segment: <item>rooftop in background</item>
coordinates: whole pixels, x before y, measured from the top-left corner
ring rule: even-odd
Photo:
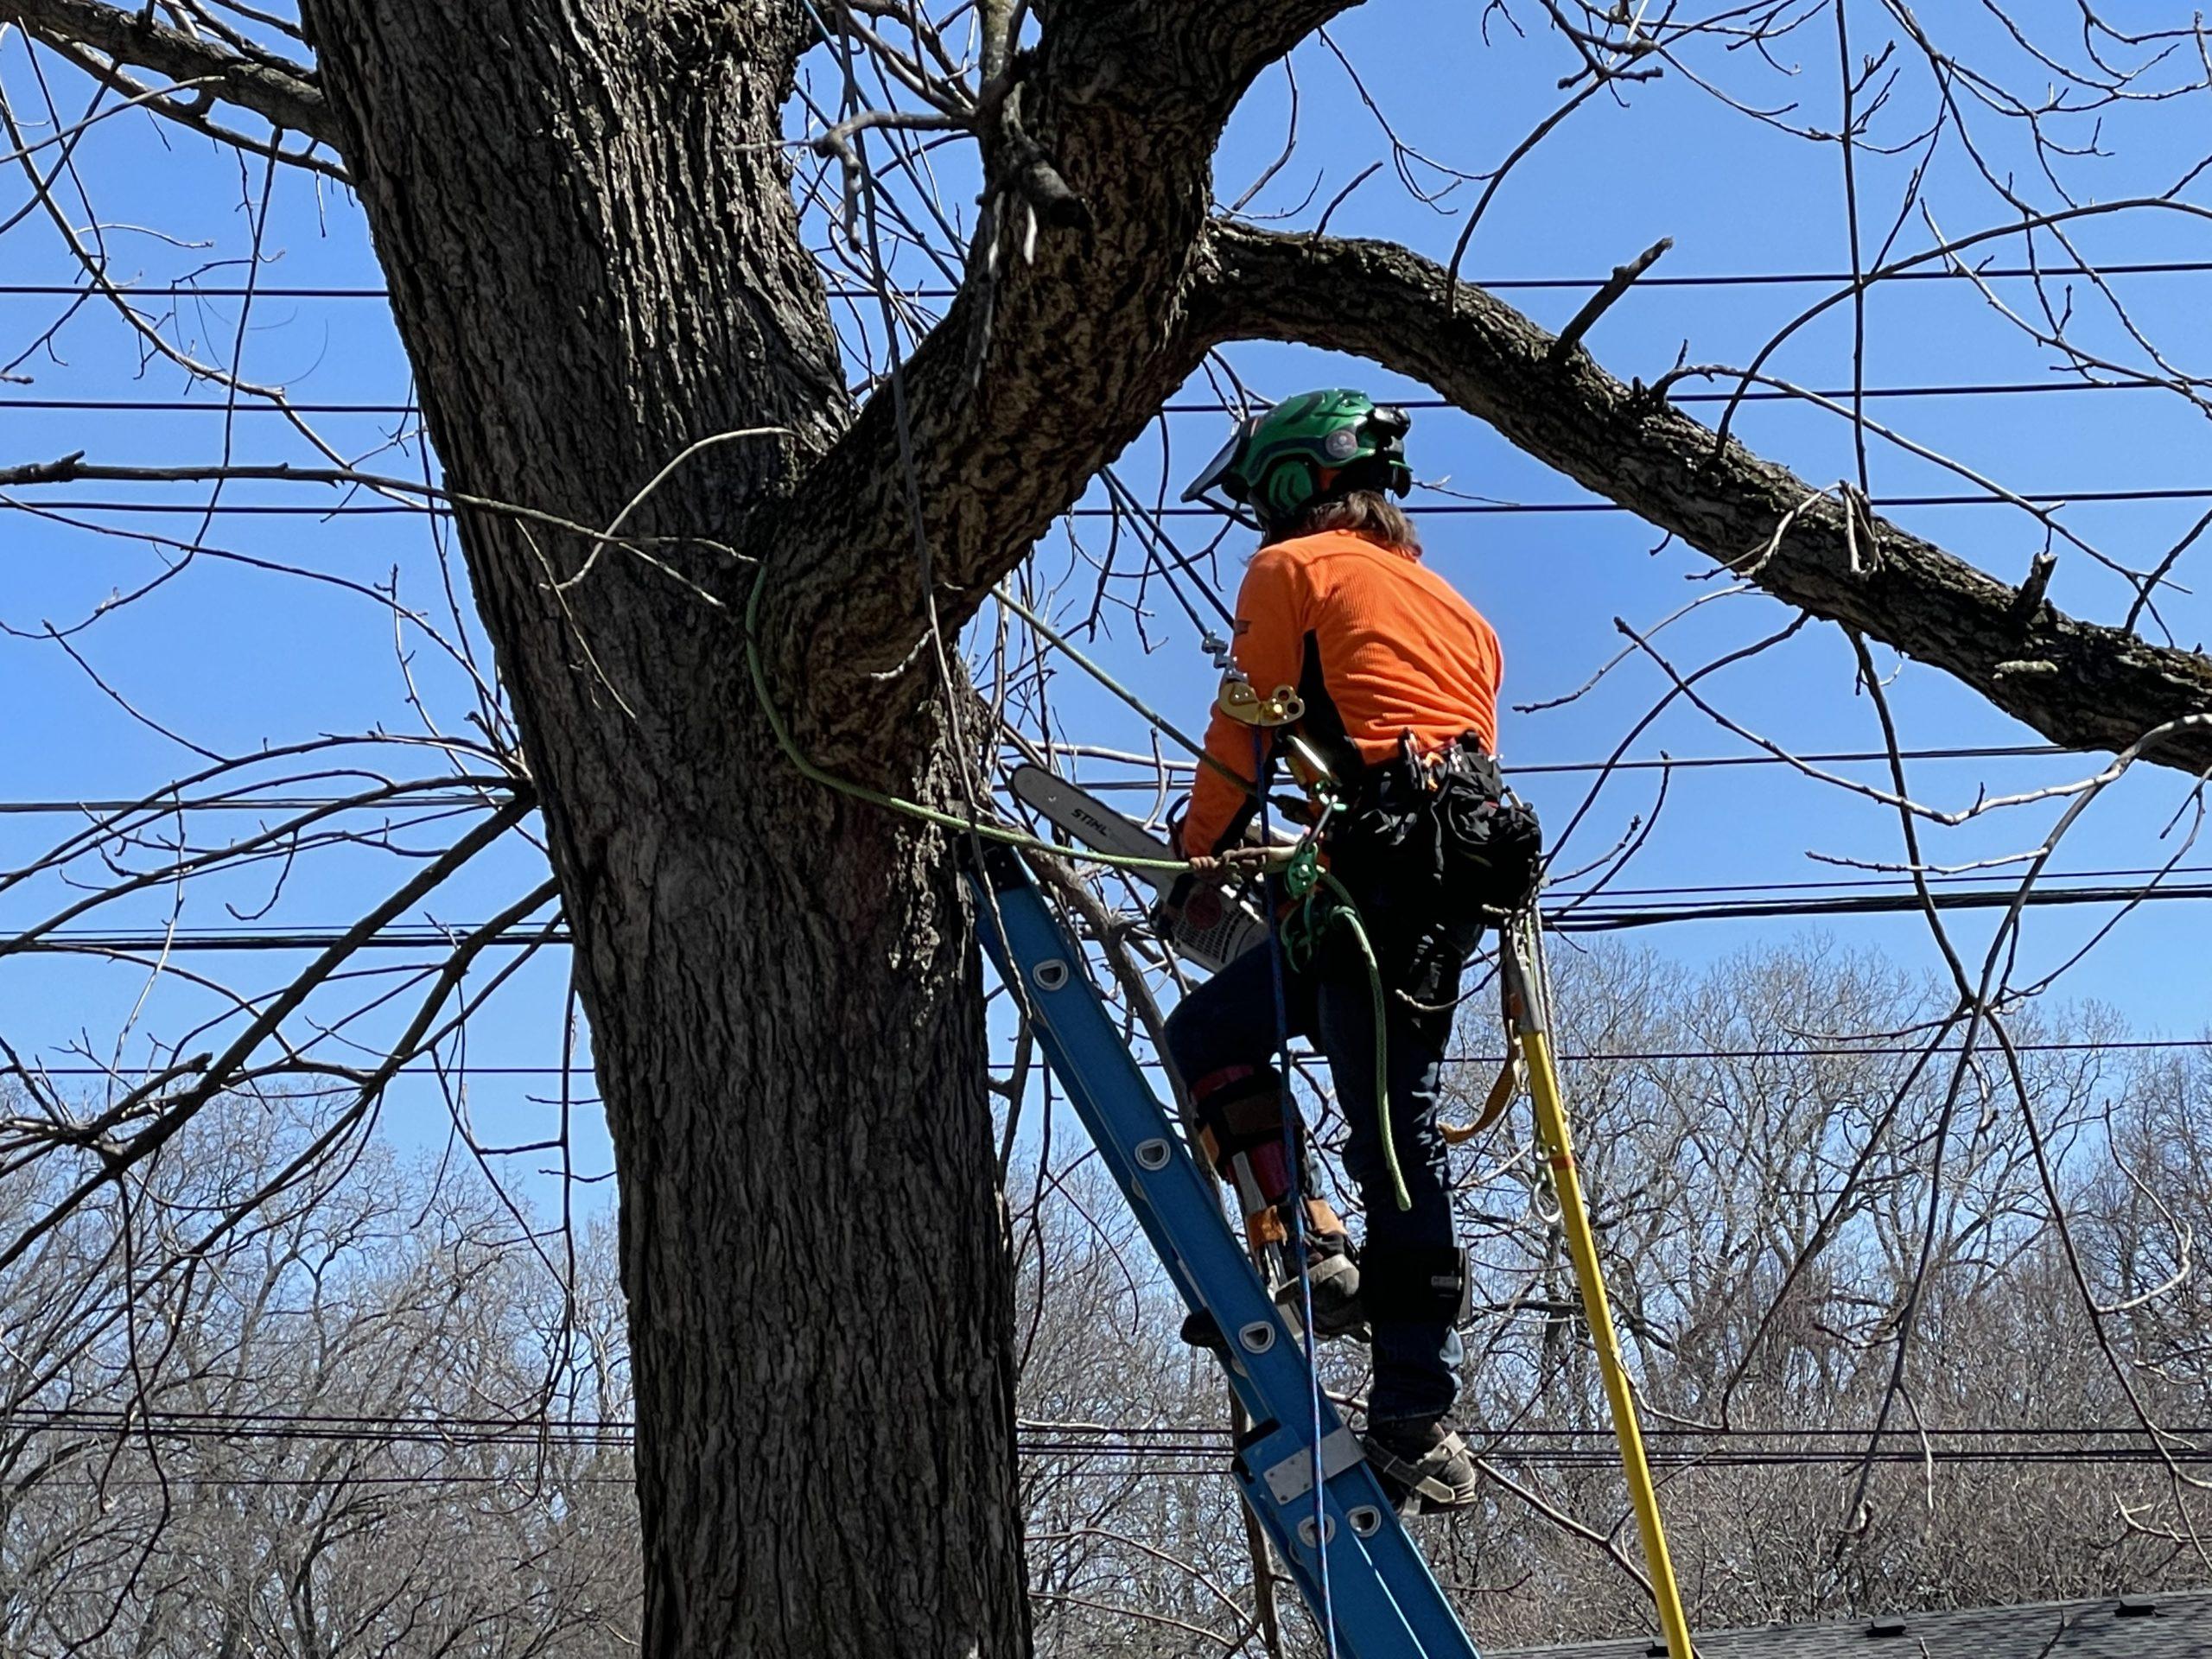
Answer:
[[[2212,1654],[2212,1590],[2135,1597],[1879,1616],[1846,1622],[1764,1626],[1698,1634],[1700,1659],[2191,1659]],[[1667,1651],[1657,1637],[1637,1637],[1489,1653],[1487,1659],[1649,1659]]]

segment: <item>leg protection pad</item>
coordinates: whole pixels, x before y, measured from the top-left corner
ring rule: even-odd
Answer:
[[[1208,1154],[1217,1167],[1233,1154],[1281,1143],[1284,1126],[1281,1078],[1272,1065],[1229,1066],[1193,1082],[1190,1091]]]
[[[1304,1199],[1304,1231],[1309,1262],[1341,1262],[1356,1269],[1356,1260],[1342,1219],[1325,1200],[1316,1198]],[[1247,1217],[1248,1236],[1255,1250],[1264,1244],[1287,1243],[1290,1206],[1285,1195],[1276,1195],[1265,1211]]]
[[[1390,1248],[1370,1244],[1361,1254],[1361,1298],[1370,1319],[1395,1324],[1455,1324],[1466,1316],[1470,1289],[1465,1250],[1456,1247]]]
[[[1243,1157],[1262,1196],[1272,1204],[1289,1191],[1287,1163],[1283,1145],[1285,1122],[1282,1084],[1280,1074],[1270,1065],[1240,1065],[1224,1068],[1195,1081],[1190,1089],[1203,1149],[1216,1172],[1225,1180],[1236,1180],[1235,1160]]]

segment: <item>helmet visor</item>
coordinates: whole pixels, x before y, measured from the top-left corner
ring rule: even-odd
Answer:
[[[1180,499],[1185,503],[1200,500],[1209,492],[1219,486],[1233,499],[1241,501],[1247,492],[1242,480],[1234,478],[1235,470],[1258,417],[1240,420],[1225,445],[1183,492]]]

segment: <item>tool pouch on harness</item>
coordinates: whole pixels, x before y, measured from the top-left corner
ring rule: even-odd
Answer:
[[[1332,846],[1340,868],[1385,859],[1405,873],[1419,870],[1433,880],[1443,914],[1452,920],[1486,923],[1523,906],[1534,894],[1541,869],[1541,831],[1533,810],[1509,797],[1499,767],[1471,735],[1433,756],[1416,755],[1408,739],[1397,758],[1371,768]]]

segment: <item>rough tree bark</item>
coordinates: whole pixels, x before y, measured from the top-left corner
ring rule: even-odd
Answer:
[[[640,562],[608,556],[564,594],[586,551],[490,517],[464,528],[474,586],[514,699],[544,809],[620,1164],[622,1253],[638,1406],[647,1653],[1016,1655],[1027,1643],[1013,1459],[1009,1269],[999,1241],[974,963],[956,874],[933,840],[803,782],[779,759],[751,699],[730,615]],[[851,413],[818,272],[804,248],[776,137],[804,28],[797,6],[319,1],[304,10],[442,461],[459,486],[603,524],[686,444],[734,429],[778,424],[791,435],[708,451],[646,503],[628,528],[773,549],[754,522],[831,442]],[[934,774],[938,742],[925,705],[883,721],[909,748],[901,782]],[[742,578],[697,546],[670,552],[690,581],[735,595]]]
[[[1027,1646],[1013,1452],[1009,1266],[1000,1242],[970,917],[944,837],[804,781],[779,749],[749,687],[739,623],[757,576],[770,682],[815,759],[877,785],[952,800],[957,757],[925,630],[956,626],[1218,341],[1252,335],[1357,351],[1422,378],[1551,463],[1725,559],[1761,544],[1800,486],[1741,451],[1700,469],[1695,423],[1637,400],[1581,356],[1548,365],[1541,330],[1473,289],[1447,319],[1439,271],[1401,249],[1268,236],[1210,223],[1209,161],[1224,121],[1254,74],[1351,0],[1039,0],[1042,44],[1014,67],[1027,132],[1081,205],[1052,195],[995,130],[984,137],[986,173],[1046,217],[1033,267],[1006,240],[981,365],[982,266],[905,373],[906,445],[887,393],[851,407],[817,270],[800,238],[778,135],[810,13],[784,0],[302,0],[318,64],[252,76],[97,0],[0,0],[0,19],[160,73],[221,73],[224,98],[334,143],[360,193],[431,431],[454,488],[602,525],[686,446],[745,427],[785,429],[700,452],[630,518],[626,532],[665,537],[665,570],[492,513],[463,515],[462,541],[543,803],[617,1154],[639,1418],[649,1654],[1019,1656]],[[1947,668],[2064,741],[2117,742],[2208,702],[2205,662],[2037,611],[2020,644],[1993,632],[2012,590],[1890,528],[1875,577],[1840,576],[1837,519],[1815,512],[1753,579]],[[2015,683],[1999,661],[2055,657],[2063,673]]]
[[[910,477],[887,397],[850,410],[819,276],[802,242],[776,136],[808,16],[793,3],[733,10],[718,0],[502,0],[458,10],[436,0],[308,0],[304,10],[346,166],[359,185],[431,431],[456,488],[602,524],[686,445],[743,427],[789,430],[702,452],[629,518],[625,532],[669,537],[680,578],[607,554],[575,582],[589,549],[490,515],[465,522],[465,550],[539,785],[617,1149],[639,1417],[649,1653],[1018,1655],[1027,1647],[1013,1451],[1010,1283],[993,1180],[977,975],[964,896],[942,837],[804,781],[779,752],[749,687],[738,623],[759,570],[764,647],[778,696],[816,758],[874,784],[944,801],[954,798],[923,582],[955,626],[1197,362],[1177,313],[1209,207],[1207,156],[1243,86],[1335,4],[1066,6],[1047,16],[1047,48],[1023,66],[1025,119],[1084,197],[1083,227],[1047,237],[1033,270],[1009,257],[980,386],[970,390],[971,295],[909,365]]]

